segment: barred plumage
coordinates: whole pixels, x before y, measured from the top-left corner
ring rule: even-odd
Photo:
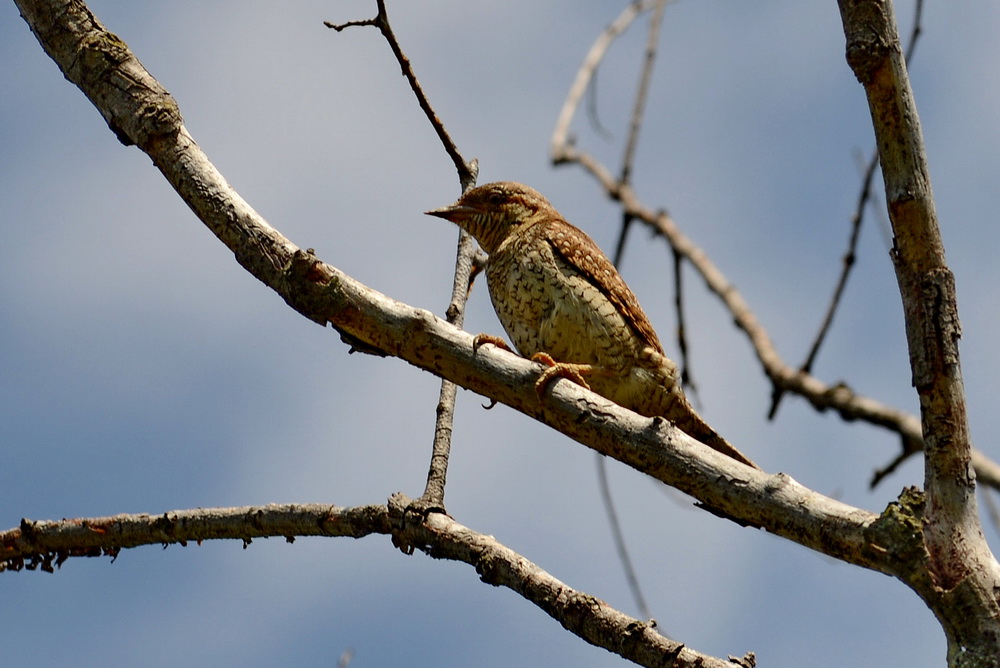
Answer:
[[[511,182],[496,182],[469,190],[453,205],[425,212],[454,222],[469,232],[489,255],[486,272],[490,295],[499,320],[519,353],[549,366],[539,379],[540,390],[557,377],[567,377],[644,416],[663,416],[695,439],[749,466],[757,466],[720,436],[694,411],[681,389],[675,364],[666,356],[654,330],[636,298],[609,259],[586,233],[566,221],[541,194],[527,186]],[[480,334],[477,340],[503,344],[498,338]]]

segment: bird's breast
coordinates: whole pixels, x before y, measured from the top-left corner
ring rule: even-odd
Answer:
[[[641,342],[611,301],[603,292],[572,267],[555,256],[548,244],[528,244],[529,248],[506,243],[491,255],[487,270],[487,280],[493,304],[499,319],[512,342],[522,355],[530,356],[537,352],[546,352],[558,361],[595,365],[611,370],[623,370],[634,365]]]
[[[533,257],[523,253],[507,252],[505,247],[490,256],[487,268],[487,281],[492,302],[498,318],[517,350],[524,356],[530,356],[542,350],[540,338],[541,323],[550,317],[554,306],[554,296],[550,280],[546,277],[544,269],[544,258]]]

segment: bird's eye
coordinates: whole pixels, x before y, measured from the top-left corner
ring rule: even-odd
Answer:
[[[503,194],[498,191],[490,192],[487,198],[488,203],[492,205],[499,205],[503,200]]]

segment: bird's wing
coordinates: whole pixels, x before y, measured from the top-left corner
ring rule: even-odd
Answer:
[[[653,328],[635,296],[612,263],[586,233],[564,220],[546,223],[545,237],[552,246],[556,256],[564,260],[604,294],[606,294],[618,311],[623,314],[627,322],[646,344],[662,354],[663,349]]]

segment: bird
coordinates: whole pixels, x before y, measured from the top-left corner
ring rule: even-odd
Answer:
[[[536,190],[520,183],[506,181],[490,183],[467,190],[454,204],[424,212],[455,223],[473,237],[488,256],[485,272],[492,303],[503,328],[519,353],[545,366],[535,385],[540,397],[556,378],[567,378],[642,416],[665,418],[694,439],[750,467],[760,468],[711,428],[693,408],[682,389],[676,364],[666,356],[656,333],[636,297],[612,263],[588,234],[570,223]],[[481,333],[474,338],[474,349],[488,343],[510,350],[501,337]]]

